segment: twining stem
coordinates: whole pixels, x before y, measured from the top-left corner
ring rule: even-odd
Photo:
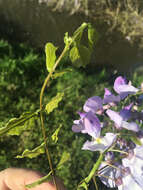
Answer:
[[[77,30],[77,32],[71,39],[71,40],[68,45],[66,45],[60,56],[58,58],[51,71],[46,78],[41,89],[40,96],[40,110],[42,110],[43,104],[43,95],[46,87],[53,73],[61,60],[67,52],[69,49],[71,45],[75,40],[80,33],[82,31],[78,30],[80,31]],[[50,169],[52,173],[54,183],[56,187],[56,190],[58,190],[58,189],[55,178],[54,174],[54,170],[53,169],[51,157],[49,152],[48,147],[46,133],[44,125],[43,113],[41,111],[40,114],[41,124],[42,134],[44,139],[46,152],[47,158],[49,162]],[[89,25],[85,23],[83,24],[84,28],[83,29],[87,27]]]
[[[45,147],[47,158],[49,162],[50,169],[52,173],[53,179],[53,181],[56,187],[56,190],[58,190],[58,188],[56,182],[53,168],[52,163],[51,157],[49,151],[47,141],[46,133],[44,125],[43,114],[41,111],[40,114],[41,124],[43,139],[44,137]],[[48,75],[45,80],[41,90],[40,97],[40,110],[42,110],[43,98],[44,91],[49,80],[55,70],[61,59],[64,55],[66,53],[67,49],[65,48],[57,60],[52,70]]]

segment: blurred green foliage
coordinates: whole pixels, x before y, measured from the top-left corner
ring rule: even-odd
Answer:
[[[89,151],[81,151],[82,145],[88,137],[87,135],[73,133],[71,129],[72,128],[73,120],[78,119],[77,111],[81,111],[85,100],[90,97],[96,95],[103,96],[104,88],[113,85],[114,75],[105,68],[97,67],[97,71],[92,69],[94,68],[82,69],[71,67],[70,63],[67,58],[62,60],[60,67],[58,69],[59,73],[68,63],[70,72],[67,72],[57,79],[53,79],[50,83],[50,87],[47,88],[45,93],[44,102],[48,103],[50,99],[58,93],[64,92],[63,100],[60,102],[58,108],[46,116],[46,120],[45,124],[49,147],[51,154],[53,165],[55,168],[66,151],[70,158],[57,172],[57,175],[61,177],[69,190],[76,189],[77,184],[85,177],[87,176],[94,162],[96,162],[97,154]],[[23,44],[9,44],[8,42],[1,40],[0,43],[0,69],[1,73],[0,78],[0,108],[1,112],[0,117],[0,121],[1,127],[9,119],[13,117],[19,117],[24,112],[29,111],[33,111],[39,108],[39,94],[43,81],[47,74],[45,62],[45,55],[37,53],[36,51]],[[36,158],[31,159],[29,158],[17,159],[16,156],[21,154],[26,149],[33,149],[42,143],[41,126],[40,127],[39,117],[31,119],[28,128],[19,137],[15,136],[10,137],[6,136],[1,137],[0,142],[0,168],[1,170],[8,167],[22,167],[36,169],[46,174],[50,171],[45,155],[41,155]],[[58,138],[57,142],[52,140],[51,136],[60,126],[60,131],[58,131]],[[100,185],[99,189],[107,189],[98,181],[96,182]],[[91,190],[96,189],[92,183],[89,189]]]

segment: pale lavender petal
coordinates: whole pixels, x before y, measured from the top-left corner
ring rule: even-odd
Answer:
[[[126,79],[120,76],[119,78],[118,76],[114,83],[114,90],[120,95],[121,99],[123,99],[130,94],[134,94],[134,93],[138,92],[138,89],[133,86],[129,84],[128,85]]]
[[[138,158],[137,155],[135,155],[130,159],[126,158],[122,159],[122,163],[125,167],[129,167],[131,171],[132,177],[135,183],[139,185],[137,186],[143,187],[143,159]]]
[[[119,95],[117,96],[113,95],[107,88],[105,88],[105,92],[103,102],[103,104],[105,104],[113,102],[120,102],[120,96]]]
[[[117,135],[113,133],[106,133],[105,137],[104,135],[104,140],[107,147],[110,147],[115,141],[117,137]]]
[[[103,152],[109,148],[115,141],[117,136],[115,135],[117,134],[110,133],[106,133],[105,137],[98,138],[92,141],[86,141],[83,146],[82,148],[83,150],[98,151]]]
[[[116,186],[115,181],[116,171],[118,171],[114,168],[107,165],[106,163],[102,162],[99,168],[99,170],[101,170],[99,173],[99,177],[103,184],[104,184],[108,187],[111,188],[115,188]],[[104,176],[106,177],[103,177]]]
[[[118,185],[118,190],[142,190],[142,186],[139,185],[132,175],[129,175],[127,176],[123,178],[122,177],[123,184],[119,186]]]
[[[112,121],[114,121],[118,128],[122,127],[121,126],[122,120],[123,120],[121,116],[119,115],[120,114],[112,110],[108,109],[106,112],[109,117]]]
[[[83,126],[79,124],[80,125],[73,125],[72,127],[72,131],[77,133],[81,132],[84,128]]]
[[[82,112],[78,111],[77,113],[79,114],[81,119],[83,119],[86,115],[87,113]]]
[[[83,107],[84,111],[87,112],[92,111],[94,113],[101,109],[102,109],[102,99],[100,97],[96,96],[89,98],[85,103]]]
[[[119,95],[120,93],[124,93],[133,94],[138,92],[139,90],[133,86],[131,85],[126,84],[124,85],[119,85],[118,87],[118,91]]]
[[[117,77],[114,83],[114,90],[118,93],[120,93],[119,86],[127,84],[127,83],[126,79],[121,76],[120,76],[118,77]]]
[[[137,132],[139,131],[139,126],[134,122],[129,122],[131,123],[124,121],[122,121],[121,126],[121,127],[132,131]]]
[[[124,109],[129,110],[131,110],[134,104],[132,103],[128,104],[130,105],[124,107]]]
[[[87,133],[93,137],[95,138],[100,136],[101,126],[100,122],[96,115],[91,112],[88,112],[84,118],[83,120],[85,131],[84,129],[83,133]]]
[[[74,120],[73,123],[77,125],[79,125],[81,122],[81,120]]]
[[[107,147],[103,144],[97,144],[93,141],[86,141],[83,145],[82,150],[86,150],[95,151],[99,151],[103,152],[106,148]]]
[[[112,94],[108,88],[103,89],[105,90],[104,97],[111,95],[112,95]]]

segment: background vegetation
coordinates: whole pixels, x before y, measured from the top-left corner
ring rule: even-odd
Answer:
[[[96,159],[96,154],[88,151],[81,151],[81,147],[87,136],[73,133],[71,129],[74,120],[78,118],[77,111],[82,110],[82,107],[86,99],[92,96],[97,95],[103,96],[104,88],[109,87],[110,89],[116,76],[120,74],[115,68],[107,66],[93,66],[92,64],[84,69],[72,67],[67,57],[60,64],[59,70],[63,69],[67,64],[70,71],[56,80],[52,80],[49,88],[46,89],[46,95],[44,101],[49,101],[51,97],[55,96],[57,92],[60,92],[64,89],[66,89],[64,98],[57,109],[49,115],[47,116],[46,127],[49,138],[50,151],[52,155],[52,159],[54,167],[58,163],[64,151],[68,152],[71,158],[56,174],[61,177],[69,190],[76,189],[77,184],[87,175]],[[47,74],[45,63],[45,59],[44,50],[40,51],[33,49],[29,46],[21,43],[11,42],[1,40],[0,43],[0,108],[0,122],[1,128],[11,117],[19,117],[21,113],[27,111],[32,111],[39,108],[39,95],[42,84]],[[113,30],[125,38],[132,44],[138,42],[138,46],[142,49],[142,34],[143,30],[142,21],[142,1],[136,0],[121,0],[117,1],[107,0],[94,1],[86,0],[84,1],[81,0],[77,1],[71,1],[69,8],[73,7],[72,14],[78,11],[84,12],[95,21],[98,17],[107,24],[109,29],[107,32],[109,36]],[[40,156],[31,160],[27,158],[21,159],[14,158],[21,153],[27,148],[32,149],[37,145],[41,144],[42,140],[41,130],[39,121],[33,119],[28,125],[27,131],[23,132],[20,137],[14,136],[10,137],[4,136],[0,139],[0,170],[10,167],[17,167],[32,168],[40,171],[46,173],[49,171],[48,163],[44,155],[40,155]],[[143,76],[138,73],[131,73],[130,78],[137,87],[143,80]],[[59,135],[58,146],[51,141],[51,136],[58,126],[62,126]],[[62,11],[66,1],[59,0],[57,4],[53,4],[54,8]],[[98,189],[108,189],[99,182],[100,188]],[[90,190],[94,189],[93,183],[90,186]],[[105,36],[106,40],[110,40],[110,37]],[[38,2],[47,2],[43,0]],[[102,47],[104,44],[100,43]]]

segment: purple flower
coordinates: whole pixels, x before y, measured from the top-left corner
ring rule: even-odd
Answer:
[[[108,109],[106,112],[109,117],[112,121],[114,121],[116,128],[120,129],[123,128],[137,132],[139,131],[139,126],[134,122],[127,122],[126,119],[127,119],[124,114],[124,119],[119,113],[112,110]]]
[[[114,102],[120,102],[120,96],[119,95],[117,96],[113,95],[107,88],[105,88],[104,99],[103,100],[103,104],[106,104]]]
[[[83,107],[83,109],[85,112],[89,112],[90,111],[94,113],[98,112],[97,111],[102,109],[102,103],[103,103],[102,99],[98,96],[94,96],[94,97],[89,98],[85,103]]]
[[[126,175],[128,176],[122,178],[122,184],[118,186],[118,190],[142,190],[142,186],[139,185],[136,180],[132,175],[131,173],[130,175]]]
[[[98,137],[94,139],[91,141],[86,141],[83,146],[82,148],[83,150],[98,151],[103,152],[109,148],[115,141],[117,136],[115,135],[117,134],[109,133],[105,133],[107,134],[103,137]]]
[[[122,118],[122,119],[126,121],[127,120],[131,118],[131,110],[133,106],[133,103],[129,104],[129,105],[124,107],[120,112],[119,114]]]
[[[132,85],[127,83],[126,79],[120,76],[118,77],[117,77],[114,83],[114,90],[120,95],[121,99],[123,99],[130,94],[134,94],[138,92],[138,89],[133,86]]]
[[[99,135],[100,137],[101,126],[100,122],[96,115],[90,111],[91,112],[85,113],[83,113],[79,112],[81,118],[80,120],[76,120],[74,121],[74,125],[72,126],[72,130],[75,132],[87,133],[88,134],[94,138],[98,137]]]
[[[131,172],[130,168],[128,167],[126,167],[118,163],[114,163],[113,168],[112,166],[108,166],[108,163],[103,162],[100,167],[101,171],[99,172],[99,176],[101,180],[107,187],[112,188],[118,187],[118,190],[142,190],[142,184],[141,186]]]
[[[130,169],[131,168],[121,165],[120,168],[120,170],[116,170],[118,171],[116,172],[120,174],[118,176],[120,177],[116,178],[116,181],[118,181],[117,179],[119,178],[120,179],[122,180],[122,183],[119,183],[119,184],[116,182],[117,187],[118,185],[118,190],[135,190],[133,189],[138,190],[142,190],[142,186],[140,186],[140,185],[136,180],[136,178],[134,178],[133,174]]]
[[[138,187],[138,189],[142,189],[143,185],[143,145],[139,146],[138,144],[133,150],[129,152],[128,157],[127,157],[123,159],[122,158],[122,162],[123,166],[128,167],[129,167],[131,171],[132,177],[133,178],[135,182]]]
[[[99,170],[98,174],[100,178],[100,179],[104,185],[105,185],[109,188],[115,188],[116,186],[115,182],[115,178],[117,170],[117,169],[108,165],[107,164],[106,162],[102,162],[99,168]]]

